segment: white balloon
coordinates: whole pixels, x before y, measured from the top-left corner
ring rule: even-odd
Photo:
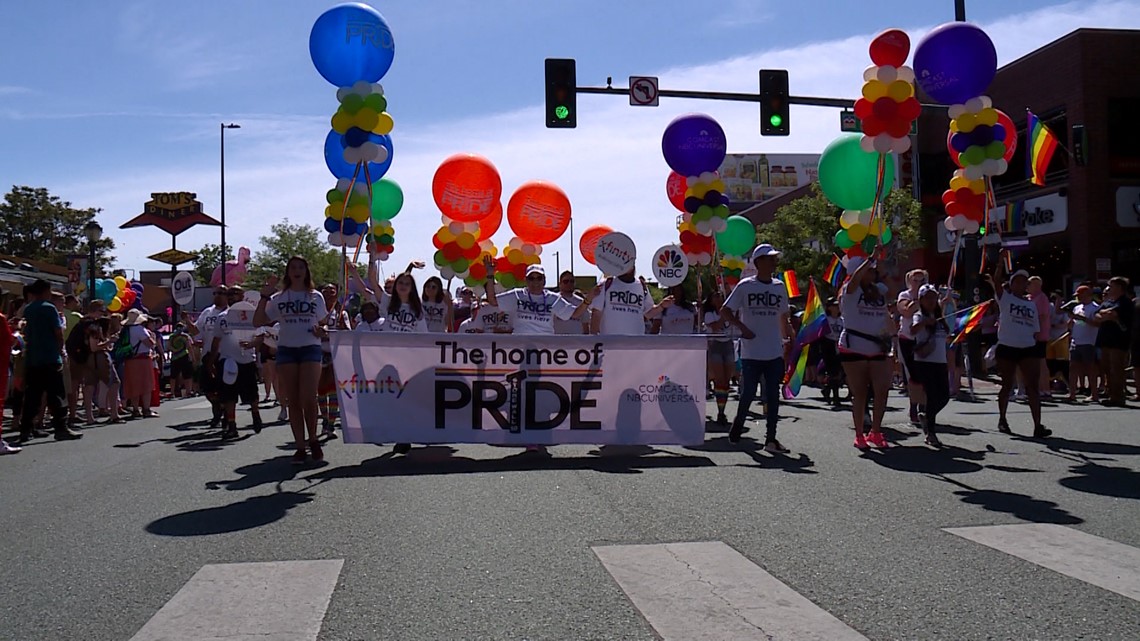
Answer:
[[[452,221],[448,226],[449,231],[454,235],[457,236],[463,233],[463,223]]]
[[[874,151],[885,154],[890,152],[893,140],[887,133],[882,133],[875,137],[873,143]]]
[[[867,67],[866,67],[863,73],[863,78],[865,82],[869,82],[878,78],[878,73],[879,67],[872,65]]]
[[[997,174],[998,164],[998,159],[985,159],[981,165],[983,175],[992,176]]]
[[[862,135],[860,142],[861,149],[867,153],[874,153],[875,151],[874,138],[866,135]]]
[[[347,192],[351,183],[351,180],[347,178],[342,178],[337,181],[336,186],[336,190],[342,192],[342,193]]]
[[[718,178],[714,172],[704,172],[699,175],[700,182],[708,184],[713,182]]]
[[[954,170],[953,177],[960,178],[962,178],[966,177],[966,173],[964,169],[961,168]]]
[[[1008,162],[1004,158],[996,160],[997,166],[997,172],[993,175],[1001,175],[1005,173],[1008,169]]]
[[[964,169],[965,177],[969,180],[977,180],[982,179],[985,175],[981,165],[972,165]]]
[[[991,108],[993,103],[990,97],[984,95],[979,97],[980,101],[981,100],[983,108]]]
[[[366,182],[362,180],[358,177],[358,181],[354,184],[353,188],[356,193],[363,196],[367,196],[368,194],[369,187]]]
[[[709,220],[698,221],[695,225],[696,231],[700,234],[706,236],[711,235],[712,228]]]
[[[374,162],[379,163],[383,163],[387,161],[389,153],[386,147],[373,143],[368,143],[375,146],[376,150],[372,157]]]
[[[383,251],[376,253],[376,258],[381,261],[387,261],[389,257],[390,256],[388,252]]]
[[[979,112],[984,108],[984,104],[980,97],[975,97],[968,100],[965,104],[967,112],[975,114]]]
[[[873,212],[870,208],[859,212],[858,213],[857,223],[864,225],[869,225],[873,214]]]
[[[372,89],[371,83],[363,80],[359,80],[352,85],[351,89],[352,93],[362,96],[366,96],[370,94]]]
[[[710,227],[714,233],[721,233],[727,229],[727,219],[725,218],[715,217],[710,220]]]
[[[686,178],[686,183],[689,188],[695,185],[700,182],[700,176],[690,176]]]
[[[361,234],[355,234],[343,237],[344,244],[350,246],[354,246],[358,244],[361,238]]]
[[[516,236],[511,238],[508,245],[511,249],[517,249],[515,250],[521,249],[524,241],[523,241]]]
[[[350,164],[357,164],[360,160],[360,152],[359,148],[345,148],[343,152],[344,161]]]
[[[336,97],[338,102],[342,102],[351,92],[351,88],[347,87],[340,87],[336,93]]]
[[[900,138],[895,138],[892,140],[891,151],[897,154],[903,154],[911,148],[911,140],[909,136],[905,136]]]
[[[537,245],[533,245],[534,249],[534,254],[540,256],[541,256],[542,252],[542,247],[543,246],[535,244]]]
[[[684,212],[682,215],[682,221],[685,223],[691,222],[692,217],[692,213],[688,212]]]
[[[535,246],[531,243],[524,243],[521,249],[524,256],[530,256],[535,255]]]
[[[956,231],[953,221],[952,217],[946,217],[943,221],[943,227],[949,231]]]
[[[372,83],[370,90],[372,94],[377,94],[383,96],[384,94],[384,89],[382,85],[378,83]]]
[[[915,80],[915,75],[913,69],[907,66],[902,66],[898,68],[898,79],[908,83],[913,84]]]
[[[897,79],[898,75],[898,70],[893,66],[885,65],[878,68],[877,79],[881,82],[889,84]]]
[[[979,222],[974,220],[968,220],[966,224],[963,229],[964,232],[970,234],[976,233],[980,228]]]
[[[440,275],[443,280],[448,280],[453,279],[456,275],[453,269],[449,266],[443,266],[439,268]]]
[[[966,106],[962,104],[953,104],[948,109],[948,115],[951,120],[955,120],[967,112]]]
[[[335,246],[340,247],[344,245],[344,235],[340,232],[331,232],[328,237],[329,244]]]
[[[845,223],[844,227],[849,227],[855,224],[858,224],[861,212],[858,210],[844,210],[841,215],[841,220]]]

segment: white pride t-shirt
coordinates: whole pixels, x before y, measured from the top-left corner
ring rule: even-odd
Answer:
[[[225,360],[233,360],[237,363],[242,364],[253,363],[257,357],[253,347],[241,348],[241,342],[252,342],[256,329],[253,324],[253,313],[246,309],[235,310],[231,307],[217,316],[217,332],[220,337],[219,355]]]
[[[667,335],[689,335],[694,334],[695,330],[696,315],[695,311],[691,308],[676,305],[672,305],[664,309],[661,317],[660,334]]]
[[[278,346],[288,348],[321,345],[321,339],[313,334],[313,330],[327,313],[323,296],[317,291],[300,292],[291,290],[285,290],[272,296],[266,306],[265,311],[270,320],[279,322],[278,339]]]
[[[915,338],[911,330],[910,323],[904,321],[900,323],[899,332],[899,337],[914,340]],[[898,294],[897,301],[909,301],[913,302],[916,298],[911,294],[910,290],[903,290]],[[901,314],[901,305],[899,305]]]
[[[747,277],[740,281],[725,301],[725,306],[737,314],[741,322],[755,334],[754,338],[748,339],[741,338],[741,358],[749,360],[774,360],[783,356],[783,335],[781,327],[782,320],[789,312],[789,304],[786,286],[780,279],[772,278],[770,282],[763,282],[754,277]]]
[[[478,316],[473,316],[466,319],[460,323],[457,329],[457,333],[473,334],[484,333],[483,326]]]
[[[998,301],[999,309],[998,340],[999,344],[1015,348],[1026,348],[1034,346],[1036,342],[1036,334],[1040,331],[1037,307],[1034,301],[1014,295],[1002,288]]]
[[[199,337],[202,341],[204,353],[211,350],[213,339],[219,335],[217,332],[217,324],[218,316],[226,310],[219,310],[215,305],[211,305],[202,311],[197,320],[196,325],[199,330]]]
[[[371,322],[364,321],[362,317],[358,315],[356,321],[356,325],[353,331],[363,333],[385,331],[386,320],[384,317],[380,317],[376,320]]]
[[[588,329],[585,323],[589,318],[589,313],[584,313],[582,317],[575,319],[571,317],[565,320],[555,316],[553,320],[554,334],[571,335],[580,335],[588,333]],[[564,295],[559,296],[575,309],[584,302],[583,298],[572,293],[568,296]]]
[[[559,295],[545,290],[540,294],[531,294],[527,288],[515,288],[498,296],[499,306],[510,315],[514,334],[554,334],[553,318],[569,319],[575,310],[574,306]]]
[[[442,333],[446,332],[446,327],[445,323],[447,304],[446,302],[431,302],[423,301],[422,306],[428,332],[437,333]]]
[[[881,296],[876,300],[867,299],[862,288],[853,287],[848,289],[840,299],[840,308],[844,326],[840,338],[840,347],[844,350],[870,356],[884,353],[882,346],[873,341],[855,335],[849,330],[854,330],[866,335],[882,337],[887,330],[888,312],[885,298]]]
[[[599,332],[604,335],[645,335],[645,315],[653,308],[654,304],[645,286],[638,279],[628,284],[619,278],[613,278],[606,281],[600,294],[592,301],[591,309],[602,311]]]
[[[932,327],[923,327],[918,334],[913,334],[917,346],[924,345],[926,341],[933,341],[930,352],[926,356],[922,356],[916,351],[914,357],[916,361],[930,363],[947,364],[947,340],[948,336],[945,322],[939,321]],[[903,321],[902,325],[909,326],[913,323],[921,323],[924,319],[924,314],[915,312],[910,322]]]
[[[427,324],[423,315],[417,315],[409,303],[402,303],[399,308],[395,313],[387,313],[385,325],[383,331],[408,333],[415,332],[424,333],[428,332]]]
[[[1071,332],[1071,341],[1072,345],[1095,345],[1097,335],[1099,328],[1075,316],[1079,316],[1090,319],[1093,318],[1099,309],[1099,305],[1095,302],[1091,302],[1087,304],[1080,304],[1075,307],[1072,312],[1074,317]]]

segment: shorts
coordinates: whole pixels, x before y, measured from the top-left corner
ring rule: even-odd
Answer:
[[[237,376],[233,384],[226,384],[220,381],[220,400],[225,403],[235,403],[239,401],[244,404],[251,405],[257,403],[259,398],[258,387],[258,376],[256,363],[237,363]],[[224,361],[218,361],[218,372],[224,371]]]
[[[915,340],[908,339],[900,336],[898,340],[899,350],[901,352],[902,360],[905,366],[907,372],[913,370],[915,361],[914,355],[916,344]]]
[[[170,364],[170,375],[173,377],[181,377],[187,379],[193,378],[194,372],[194,367],[189,357],[185,357],[172,360]]]
[[[1033,356],[1031,357],[1042,359],[1046,358],[1047,347],[1047,343],[1044,341],[1037,341],[1033,347],[1029,348]]]
[[[869,362],[886,361],[886,355],[881,353],[869,355],[850,351],[841,351],[839,354],[839,359],[841,363],[852,362]]]
[[[271,348],[266,345],[262,344],[259,349],[259,357],[262,362],[272,362],[276,360],[276,350]]]
[[[280,365],[291,365],[305,363],[321,363],[323,359],[323,352],[320,345],[312,345],[297,347],[278,346],[276,362]]]
[[[732,341],[725,341],[709,340],[707,350],[707,363],[710,365],[719,365],[732,366],[735,362],[735,351]]]
[[[215,395],[220,391],[221,383],[220,376],[216,376],[215,373],[211,372],[212,368],[204,361],[198,369],[199,377],[199,388],[202,394],[209,396]],[[221,374],[219,369],[216,374]]]
[[[1069,345],[1068,341],[1059,340],[1047,343],[1046,348],[1046,353],[1045,357],[1047,360],[1066,361],[1070,360]]]
[[[1038,350],[1037,345],[1023,348],[1018,348],[998,343],[996,351],[996,359],[999,361],[1010,361],[1017,363],[1027,359],[1037,359],[1043,357],[1037,355]]]
[[[1099,357],[1098,350],[1095,345],[1089,345],[1072,345],[1070,351],[1070,360],[1074,363],[1083,363],[1094,364],[1099,363]]]

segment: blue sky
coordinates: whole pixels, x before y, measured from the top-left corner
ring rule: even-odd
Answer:
[[[505,198],[522,182],[540,177],[563,185],[573,202],[576,232],[601,221],[631,234],[644,255],[677,237],[663,187],[668,170],[660,156],[660,133],[671,118],[686,111],[703,110],[722,122],[735,152],[817,152],[839,132],[834,111],[799,107],[792,114],[793,135],[786,139],[760,138],[756,106],[672,100],[655,109],[629,107],[622,97],[580,96],[578,130],[546,130],[542,124],[542,62],[545,57],[576,57],[580,84],[603,84],[608,75],[620,86],[630,74],[659,75],[665,88],[755,91],[759,67],[789,68],[793,94],[856,96],[871,35],[887,27],[905,28],[915,43],[926,29],[953,18],[953,0],[895,0],[873,4],[814,0],[791,2],[725,0],[703,9],[694,2],[537,2],[518,0],[487,2],[371,2],[386,17],[395,37],[397,59],[383,82],[396,123],[391,177],[403,185],[407,204],[396,220],[396,264],[431,256],[430,238],[440,220],[430,196],[431,175],[441,159],[460,150],[485,154],[501,168]],[[139,212],[152,191],[195,191],[210,214],[218,215],[218,122],[239,122],[244,128],[227,133],[226,194],[229,243],[256,247],[257,237],[279,218],[321,225],[325,191],[336,182],[325,170],[320,149],[336,104],[335,89],[316,74],[307,53],[308,32],[317,16],[335,3],[265,1],[137,2],[109,1],[60,3],[4,2],[0,10],[0,187],[21,184],[46,187],[75,205],[103,207],[100,221],[116,238],[120,268],[158,269],[146,256],[169,246],[169,236],[159,231],[116,229]],[[1079,26],[1139,27],[1140,1],[1104,1],[1048,5],[1024,0],[983,1],[967,1],[969,18],[988,29],[1005,63]],[[179,237],[179,247],[192,250],[204,242],[217,242],[217,228],[195,228]],[[557,250],[565,267],[572,240],[566,235],[543,254],[550,268]],[[494,240],[501,247],[510,236],[505,224]],[[590,271],[578,258],[578,273]]]

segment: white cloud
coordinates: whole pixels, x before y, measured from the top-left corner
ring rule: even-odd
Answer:
[[[660,108],[631,108],[624,97],[582,95],[578,99],[579,127],[575,130],[546,130],[541,106],[523,107],[488,117],[442,122],[412,130],[400,126],[400,113],[396,110],[395,159],[389,176],[404,186],[405,208],[395,220],[396,252],[391,265],[403,265],[412,258],[432,258],[431,237],[440,221],[430,194],[431,177],[442,158],[462,150],[483,154],[497,165],[504,180],[504,204],[513,190],[524,181],[541,178],[559,183],[572,198],[576,234],[593,224],[606,224],[632,235],[641,250],[640,271],[648,273],[648,252],[676,240],[675,211],[665,199],[664,184],[669,171],[660,154],[660,136],[667,123],[680,112],[703,111],[712,115],[725,127],[731,152],[817,153],[838,134],[838,116],[833,108],[793,107],[790,138],[760,138],[756,104],[664,99]],[[324,118],[285,118],[253,115],[235,118],[244,128],[227,136],[227,187],[228,243],[254,247],[271,222],[282,218],[319,225],[323,223],[324,194],[335,182],[324,167],[321,151],[328,124]],[[711,64],[660,70],[661,87],[755,92],[759,67],[789,69],[792,94],[849,97],[859,94],[871,33],[844,39],[752,54]],[[124,172],[126,177],[97,182],[74,182],[58,192],[79,206],[104,206],[104,227],[117,226],[137,213],[152,190],[196,190],[209,213],[218,215],[218,168],[206,161],[198,166]],[[983,25],[997,44],[1000,62],[1006,63],[1081,26],[1140,27],[1140,2],[1071,3]],[[151,270],[160,266],[144,257],[169,246],[169,236],[154,230],[126,230],[115,233],[122,265]],[[179,247],[189,249],[217,240],[217,228],[196,228],[180,237]],[[568,266],[568,251],[578,243],[568,234],[544,251],[544,262],[553,269],[555,251],[560,251],[562,267]],[[202,124],[201,135],[217,135],[216,119]],[[505,223],[495,239],[500,247],[511,235]],[[575,260],[578,273],[594,273],[579,255]],[[915,44],[926,27],[907,27]]]
[[[238,71],[252,62],[250,55],[239,52],[233,45],[203,36],[186,32],[184,24],[161,19],[159,7],[152,3],[140,2],[125,8],[120,17],[119,47],[153,65],[162,84],[172,90],[187,90],[199,87],[217,76]]]

